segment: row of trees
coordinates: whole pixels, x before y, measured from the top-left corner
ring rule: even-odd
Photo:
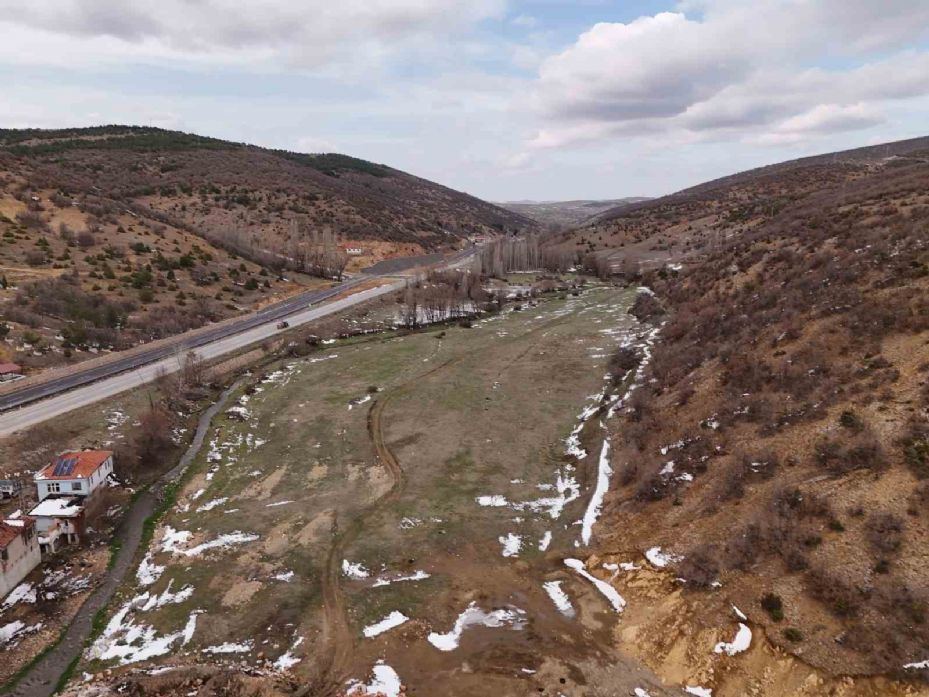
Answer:
[[[478,260],[480,273],[489,276],[501,277],[510,272],[544,270],[563,273],[575,265],[576,257],[574,252],[542,246],[541,235],[531,234],[519,237],[505,237],[499,238],[483,246]]]
[[[337,234],[327,226],[321,230],[310,225],[306,219],[291,219],[287,237],[269,236],[260,236],[254,232],[239,226],[224,230],[221,235],[207,235],[211,242],[272,269],[279,271],[286,269],[323,277],[341,279],[349,260],[348,255],[339,247]]]

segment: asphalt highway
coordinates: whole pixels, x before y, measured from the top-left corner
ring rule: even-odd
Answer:
[[[184,356],[190,352],[207,361],[260,342],[286,330],[276,328],[283,318],[293,327],[338,312],[365,301],[403,288],[406,280],[397,280],[332,301],[326,301],[372,279],[387,279],[388,274],[357,277],[329,289],[307,292],[268,306],[239,320],[190,336],[182,336],[175,342],[114,360],[104,365],[92,367],[14,391],[0,398],[0,438],[49,419],[131,389],[138,388],[155,379],[160,373],[177,371]],[[473,248],[458,253],[447,260],[443,266],[450,268],[458,267],[474,253]],[[416,265],[416,258],[412,258],[408,265]],[[397,268],[392,274],[400,273],[405,269]]]

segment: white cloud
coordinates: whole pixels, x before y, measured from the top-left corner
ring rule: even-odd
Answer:
[[[772,143],[794,142],[834,132],[872,128],[882,122],[880,103],[887,100],[909,99],[929,93],[929,53],[918,43],[929,34],[929,4],[922,0],[891,0],[879,3],[863,0],[696,0],[680,4],[678,12],[666,12],[625,23],[599,23],[579,36],[574,44],[541,62],[535,93],[535,105],[543,125],[529,143],[533,148],[553,148],[602,138],[662,135],[673,142],[711,138],[739,138]],[[835,68],[809,68],[824,62]]]
[[[505,10],[504,0],[353,0],[294,2],[287,0],[161,0],[155,4],[146,0],[36,0],[26,3],[16,0],[0,0],[0,16],[5,17],[4,41],[15,34],[9,27],[27,31],[34,42],[17,53],[20,62],[48,63],[47,48],[57,46],[79,54],[83,45],[107,53],[124,51],[129,47],[142,49],[142,59],[146,54],[185,60],[207,57],[237,62],[257,57],[273,58],[295,66],[317,66],[333,60],[344,60],[356,55],[382,57],[404,49],[409,42],[433,43],[489,17],[501,17]],[[2,51],[7,57],[14,52]]]

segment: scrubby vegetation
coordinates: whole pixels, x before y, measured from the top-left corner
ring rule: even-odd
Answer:
[[[777,634],[789,650],[802,640],[805,660],[851,671],[897,672],[904,663],[920,660],[929,632],[923,618],[929,578],[922,566],[899,562],[915,554],[914,543],[929,531],[922,480],[929,476],[929,361],[929,212],[927,144],[917,140],[888,162],[881,151],[795,163],[734,177],[619,212],[616,216],[556,242],[604,237],[602,259],[613,259],[612,271],[655,291],[640,294],[633,312],[643,321],[665,321],[643,387],[625,408],[617,452],[620,489],[613,494],[614,512],[627,538],[635,529],[647,547],[655,533],[654,514],[664,529],[673,529],[685,559],[675,571],[693,587],[705,587],[717,568],[735,586],[755,587],[759,578],[771,579],[775,596],[800,579],[805,593],[790,621],[797,625]],[[643,263],[642,251],[662,247],[687,261],[687,269]],[[775,622],[783,616],[767,595],[763,607]]]

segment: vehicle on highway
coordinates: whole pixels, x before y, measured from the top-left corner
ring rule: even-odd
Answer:
[[[276,326],[277,329],[284,329],[289,328],[290,324],[285,320],[281,320],[283,321],[278,322]]]

